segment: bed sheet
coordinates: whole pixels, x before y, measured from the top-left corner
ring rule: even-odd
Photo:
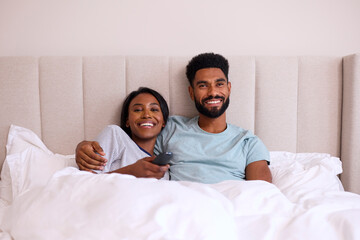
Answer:
[[[360,239],[360,195],[341,191],[315,191],[300,195],[290,201],[275,185],[262,181],[226,181],[216,184],[204,184],[188,182],[175,182],[152,179],[138,179],[128,175],[110,174],[97,175],[80,171],[76,168],[68,167],[56,173],[45,186],[33,188],[23,193],[13,201],[11,205],[4,208],[0,226],[2,230],[17,239],[212,239]]]
[[[52,153],[31,130],[12,125],[9,132],[7,147],[7,156],[1,173],[0,190],[0,239],[181,239],[348,239],[360,239],[360,195],[344,191],[337,175],[342,172],[340,160],[327,154],[317,153],[303,153],[271,152],[271,162],[270,167],[273,177],[273,184],[262,181],[226,181],[215,184],[205,184],[181,181],[166,181],[137,178],[128,175],[112,174],[94,174],[80,171],[74,167],[74,156],[66,156]]]

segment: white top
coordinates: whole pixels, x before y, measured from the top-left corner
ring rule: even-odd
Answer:
[[[106,155],[104,156],[108,161],[106,165],[102,171],[96,171],[100,173],[110,172],[126,166],[130,165],[143,158],[152,156],[144,150],[139,147],[119,126],[115,125],[109,125],[104,128],[100,134],[96,137],[95,141],[99,142],[99,143],[103,150]],[[162,179],[165,180],[169,180],[169,175],[167,171]]]

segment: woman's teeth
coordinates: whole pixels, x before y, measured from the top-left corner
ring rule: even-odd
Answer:
[[[155,125],[152,123],[143,123],[139,125],[142,126],[150,126],[151,127]]]

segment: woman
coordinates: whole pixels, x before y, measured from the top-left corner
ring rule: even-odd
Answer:
[[[129,174],[138,177],[153,177],[159,179],[163,177],[168,178],[167,173],[169,166],[160,166],[150,163],[154,160],[153,151],[157,136],[165,125],[169,114],[168,106],[164,98],[157,92],[149,88],[141,87],[136,91],[131,92],[124,101],[121,114],[121,120],[120,127],[115,125],[110,125],[105,128],[94,141],[84,141],[78,144],[76,151],[76,162],[81,170],[115,173]],[[93,158],[101,162],[92,160]]]

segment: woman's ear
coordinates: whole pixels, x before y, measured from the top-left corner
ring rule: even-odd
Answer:
[[[129,122],[127,118],[126,123],[126,127],[129,127]]]

